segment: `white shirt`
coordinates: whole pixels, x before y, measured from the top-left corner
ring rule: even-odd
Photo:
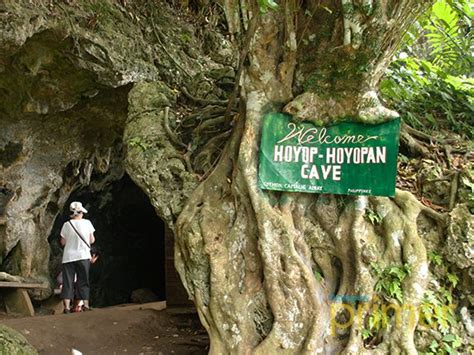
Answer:
[[[72,227],[70,223],[74,225],[75,229],[79,232],[83,239],[90,245],[90,236],[95,230],[91,222],[86,219],[81,219],[79,220],[71,220],[65,223],[62,228],[60,233],[61,237],[65,239],[65,244],[63,254],[62,263],[66,263],[81,260],[91,259],[90,249],[80,238]]]

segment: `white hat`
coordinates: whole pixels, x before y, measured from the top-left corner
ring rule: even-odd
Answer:
[[[73,212],[80,212],[87,213],[87,211],[83,206],[81,202],[79,202],[75,201],[70,204],[70,211]]]

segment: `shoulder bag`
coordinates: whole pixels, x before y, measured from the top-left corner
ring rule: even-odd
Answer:
[[[86,245],[90,250],[91,247],[77,230],[74,226],[70,220],[69,223],[75,232]]]

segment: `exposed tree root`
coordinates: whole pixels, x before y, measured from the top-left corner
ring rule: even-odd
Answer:
[[[257,183],[259,140],[263,116],[274,108],[289,102],[286,108],[301,119],[314,118],[320,107],[327,108],[328,115],[321,118],[329,120],[355,115],[361,120],[375,122],[391,117],[395,114],[379,105],[369,84],[362,80],[358,94],[353,97],[338,95],[337,117],[333,117],[335,99],[312,93],[306,93],[294,99],[292,85],[296,63],[295,16],[298,6],[293,0],[281,3],[281,19],[274,15],[263,17],[261,25],[250,43],[248,58],[250,64],[243,73],[242,100],[245,104],[231,138],[215,168],[192,195],[177,222],[177,266],[187,289],[195,301],[201,318],[209,333],[211,341],[210,354],[305,354],[416,353],[413,336],[419,316],[406,313],[392,317],[388,325],[375,331],[369,347],[362,337],[372,310],[380,302],[400,307],[399,302],[375,290],[381,276],[374,272],[374,264],[381,268],[409,266],[410,272],[403,280],[400,293],[403,303],[415,307],[420,304],[427,283],[428,271],[426,251],[417,231],[417,216],[424,211],[441,222],[444,217],[422,205],[409,193],[398,191],[395,198],[337,196],[261,191]],[[249,26],[249,20],[259,11],[254,2],[228,0],[225,4],[232,35]],[[349,12],[344,9],[345,43],[357,51],[364,46],[358,33],[373,25],[355,26],[350,23]],[[397,1],[392,3],[390,16],[401,20],[407,14]],[[394,31],[385,37],[387,58],[398,32]],[[359,18],[371,18],[374,8],[371,1],[364,1],[368,12]],[[379,224],[373,225],[366,215],[374,210],[380,218]],[[200,161],[209,161],[211,155],[206,152],[199,156]],[[212,126],[221,119],[215,117],[207,123]],[[414,6],[415,1],[402,1],[405,6]],[[388,59],[381,55],[376,59],[385,64]],[[416,144],[414,149],[428,153]],[[372,39],[376,40],[380,34],[374,32]],[[346,301],[347,297],[355,297],[356,301]],[[366,98],[361,107],[360,98]]]
[[[395,198],[340,197],[285,193],[272,197],[263,195],[257,187],[255,175],[258,148],[252,137],[259,128],[261,112],[249,110],[239,149],[235,134],[215,170],[196,191],[190,202],[179,218],[177,227],[180,264],[190,268],[181,271],[188,289],[197,302],[204,324],[208,324],[211,338],[216,347],[211,349],[211,353],[241,353],[251,349],[256,354],[273,352],[326,353],[339,353],[356,354],[367,352],[415,353],[413,335],[417,322],[417,314],[406,312],[395,318],[383,334],[382,342],[371,350],[365,348],[362,333],[373,304],[367,304],[355,313],[346,332],[331,334],[331,323],[340,312],[333,313],[329,296],[359,295],[370,300],[375,298],[374,287],[377,281],[371,270],[371,262],[378,262],[384,267],[407,264],[411,265],[411,273],[403,282],[403,303],[414,308],[418,307],[425,290],[428,270],[424,245],[417,233],[416,221],[419,213],[430,211],[409,193],[398,191]],[[369,205],[382,216],[380,228],[376,228],[365,218]],[[255,312],[248,312],[252,299],[265,290],[266,300]],[[264,328],[259,323],[261,314],[267,314],[266,303],[271,310],[272,317],[262,317],[272,322],[272,329]],[[254,109],[261,98],[252,94],[249,103]],[[242,253],[246,243],[252,244],[249,254]],[[318,281],[314,274],[320,269],[324,280]],[[254,262],[246,260],[245,254],[256,258]],[[430,216],[441,219],[441,215],[429,212]],[[334,258],[340,261],[341,268],[333,263]],[[256,259],[262,262],[262,269],[258,269]],[[248,225],[252,214],[257,219]],[[245,233],[245,241],[241,239],[241,233]]]
[[[169,108],[167,105],[164,109],[163,116],[163,123],[165,130],[168,135],[168,136],[173,143],[184,148],[187,148],[186,144],[185,144],[179,140],[177,136],[172,130],[169,125]]]
[[[456,200],[458,189],[459,177],[460,173],[459,171],[455,171],[453,174],[450,189],[449,208],[450,212],[454,207],[456,202]]]
[[[429,157],[431,154],[427,148],[423,144],[418,141],[409,133],[408,133],[406,129],[402,128],[400,132],[400,143],[405,147],[407,151],[409,156],[414,157]],[[405,124],[403,127],[407,127]]]
[[[443,141],[438,139],[438,138],[432,136],[413,128],[405,123],[403,123],[402,126],[402,130],[406,132],[411,135],[411,136],[424,141],[429,144],[434,143],[439,143],[443,144]]]
[[[182,93],[190,100],[203,106],[213,105],[224,106],[226,105],[228,101],[222,100],[212,100],[195,97],[196,96],[191,95],[186,87],[182,87]]]

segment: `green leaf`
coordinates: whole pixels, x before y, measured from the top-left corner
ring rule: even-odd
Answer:
[[[265,12],[269,9],[271,10],[275,10],[280,6],[273,0],[258,0],[260,11]]]
[[[466,54],[474,52],[474,32],[471,22],[473,15],[472,1],[460,0],[437,0],[429,11],[414,23],[405,36],[403,45],[396,61],[392,63],[381,86],[382,95],[392,108],[399,111],[406,122],[418,129],[427,128],[447,128],[471,138],[474,136],[473,119],[472,115],[474,100],[473,78],[465,79],[470,76],[474,65],[474,57]]]
[[[446,344],[444,344],[444,348],[447,353],[450,354],[454,354],[454,350],[450,345]]]
[[[452,343],[453,348],[457,348],[461,346],[462,345],[462,341],[460,337],[457,335],[456,334],[455,339]]]
[[[436,352],[436,351],[439,347],[439,345],[437,341],[435,340],[433,340],[429,347],[429,348],[432,352]]]
[[[314,274],[317,281],[320,282],[323,280],[323,277],[321,273],[317,271],[315,271]]]
[[[447,273],[447,277],[449,282],[454,286],[452,287],[456,287],[457,283],[458,285],[459,279],[457,276],[457,275],[451,273]]]
[[[372,332],[371,334],[370,330],[364,328],[361,333],[363,340],[365,340],[371,337],[372,337]]]
[[[429,259],[431,263],[438,266],[442,264],[442,259],[441,255],[440,255],[435,251],[431,251],[428,255],[428,259]]]
[[[150,147],[145,141],[144,143],[140,137],[135,137],[131,139],[130,139],[128,143],[129,146],[132,147],[136,147],[140,148],[143,152],[149,149]]]
[[[374,225],[382,223],[383,217],[381,216],[376,212],[369,208],[366,210],[365,219],[367,220],[372,224]]]
[[[398,288],[397,288],[394,293],[395,298],[401,303],[403,303],[403,296],[402,291]]]
[[[446,342],[453,342],[456,338],[456,336],[452,334],[448,334],[444,336],[442,340]]]

